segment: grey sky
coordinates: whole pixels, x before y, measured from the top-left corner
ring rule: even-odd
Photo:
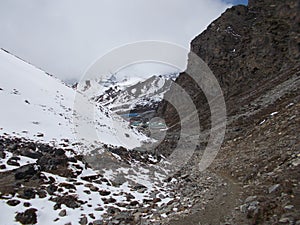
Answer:
[[[209,23],[220,15],[229,5],[221,0],[25,0],[0,0],[0,27],[1,31],[0,46],[52,74],[64,80],[77,78],[81,77],[88,66],[100,56],[121,45],[142,40],[160,40],[175,43],[188,48],[191,40],[207,27]]]

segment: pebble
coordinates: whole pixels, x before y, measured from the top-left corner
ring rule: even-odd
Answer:
[[[289,210],[293,209],[295,207],[292,205],[286,205],[284,208],[284,209]]]
[[[246,198],[245,203],[248,203],[253,201],[258,197],[256,196],[250,196]]]
[[[271,193],[277,190],[280,186],[280,184],[276,184],[274,185],[270,187],[269,187],[268,191],[270,192],[268,193]]]
[[[65,214],[67,214],[65,209],[64,209],[59,212],[59,216],[63,217],[67,215]]]

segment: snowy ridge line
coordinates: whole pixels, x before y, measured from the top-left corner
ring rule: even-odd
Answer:
[[[118,80],[114,75],[106,81],[100,81],[96,79],[92,80],[86,80],[85,82],[81,82],[77,87],[79,91],[89,98],[112,110],[114,112],[121,114],[134,110],[138,110],[141,108],[145,108],[145,110],[155,109],[157,105],[163,98],[165,92],[169,90],[171,84],[178,74],[173,74],[159,75],[160,76],[154,75],[144,80],[138,77],[128,77],[124,80]]]
[[[66,86],[68,86],[67,84],[52,74],[51,74],[48,72],[47,72],[41,68],[37,66],[34,65],[28,61],[27,61],[24,59],[12,53],[6,49],[2,48],[0,48],[0,49],[8,54],[9,54],[20,60],[36,69],[37,69],[49,76],[52,77],[58,81]]]

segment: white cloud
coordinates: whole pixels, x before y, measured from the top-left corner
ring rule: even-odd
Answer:
[[[206,27],[211,21],[219,16],[228,6],[220,0],[126,0],[30,0],[23,1],[15,0],[1,0],[0,5],[0,27],[1,31],[0,46],[9,50],[22,58],[63,79],[79,78],[90,63],[113,48],[132,42],[146,40],[160,40],[175,43],[188,48],[190,41]]]

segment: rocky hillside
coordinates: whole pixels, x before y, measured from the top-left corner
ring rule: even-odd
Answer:
[[[160,207],[164,207],[167,203],[171,204],[176,201],[175,195],[169,195],[173,183],[165,186],[162,181],[163,174],[157,174],[156,181],[147,174],[148,169],[155,164],[156,160],[152,156],[134,151],[128,151],[124,148],[115,148],[106,146],[107,153],[94,156],[81,155],[70,148],[55,148],[49,145],[30,141],[23,138],[9,138],[0,136],[0,209],[2,213],[0,224],[79,224],[83,225],[90,224],[139,224],[140,220],[149,220],[147,224],[153,224],[153,211]],[[119,169],[109,168],[107,164],[115,164]],[[98,165],[97,169],[93,169],[90,165],[94,165]],[[160,218],[161,212],[156,219]],[[96,162],[91,163],[92,159]]]
[[[291,78],[299,68],[299,23],[300,19],[299,8],[299,1],[268,1],[250,0],[248,7],[240,5],[227,10],[220,18],[215,21],[201,34],[194,39],[191,43],[191,50],[206,62],[218,80],[224,93],[227,106],[227,113],[231,116],[240,114],[246,111],[242,106],[247,106],[251,101],[264,94],[273,87]],[[179,77],[176,82],[181,85],[192,98],[199,111],[201,110],[201,115],[206,121],[208,114],[204,106],[206,102],[205,96],[199,94],[199,89],[184,72]],[[174,109],[165,102],[161,107],[160,112],[165,115],[166,119],[169,123],[175,123],[176,119]],[[188,70],[193,66],[189,61]]]
[[[250,0],[248,6],[236,6],[229,9],[191,42],[191,51],[203,59],[208,65],[218,80],[224,94],[227,110],[227,130],[225,139],[217,158],[209,170],[222,177],[228,179],[238,186],[234,193],[236,202],[230,197],[230,201],[235,202],[231,207],[230,212],[224,212],[224,207],[216,206],[228,201],[226,194],[218,200],[213,200],[208,212],[203,210],[192,215],[172,222],[171,224],[183,224],[185,220],[197,225],[200,220],[204,224],[218,224],[222,221],[227,224],[300,224],[300,187],[299,115],[300,83],[300,2],[296,0],[285,1],[257,0]],[[198,111],[202,128],[207,130],[210,126],[210,113],[206,98],[198,87],[188,75],[188,71],[193,69],[194,63],[190,59],[187,71],[181,74],[176,81],[191,97]],[[172,148],[176,147],[177,139],[174,135],[177,131],[178,116],[175,109],[169,103],[163,102],[158,111],[172,128],[164,142],[157,149],[165,154],[169,154]],[[220,215],[216,216],[212,215],[214,210],[220,211]],[[190,171],[193,163],[182,170]],[[201,158],[201,151],[195,154],[195,158]],[[205,145],[204,140],[198,149],[203,149]]]

